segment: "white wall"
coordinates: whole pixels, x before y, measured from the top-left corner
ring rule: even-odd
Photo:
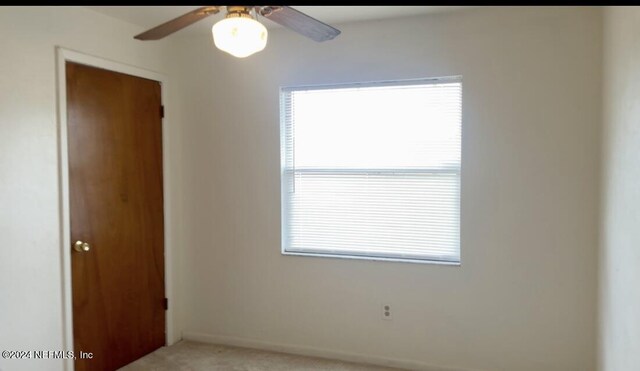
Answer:
[[[395,20],[372,21],[339,25],[344,33],[334,40],[320,45],[282,29],[271,32],[267,50],[241,61],[214,50],[209,37],[186,37],[176,42],[175,63],[184,67],[179,79],[184,104],[185,224],[184,279],[185,337],[335,355],[358,354],[379,361],[395,359],[417,368],[431,365],[461,369],[526,371],[595,370],[599,174],[600,152],[602,28],[601,9],[581,8],[492,8]],[[441,76],[463,74],[462,267],[285,256],[280,255],[279,133],[278,86]],[[392,303],[395,312],[393,321],[381,321],[380,303]]]
[[[0,350],[63,350],[62,299],[57,121],[55,45],[164,73],[169,69],[166,64],[168,53],[167,43],[142,43],[131,38],[142,30],[133,26],[82,8],[60,7],[0,7],[0,171]],[[171,153],[169,158],[173,171],[166,176],[173,178],[172,210],[178,215],[180,211],[179,166],[180,142],[179,131],[172,128],[169,133]],[[53,360],[29,361],[24,360],[10,361],[0,358],[0,370],[62,369],[62,362]],[[175,245],[180,238],[179,223],[170,226]],[[172,104],[167,105],[168,120],[172,119]],[[181,325],[177,320],[174,331],[179,337]]]
[[[603,226],[600,270],[600,327],[599,366],[602,371],[635,370],[640,369],[640,275],[640,64],[640,45],[637,40],[640,29],[640,9],[631,7],[615,7],[606,9],[605,26],[605,69],[603,151]]]

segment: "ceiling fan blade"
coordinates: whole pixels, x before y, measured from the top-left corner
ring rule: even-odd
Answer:
[[[219,6],[207,6],[199,8],[173,19],[153,28],[135,36],[134,39],[145,40],[157,40],[165,37],[190,25],[204,18],[219,12]]]
[[[259,11],[261,15],[294,31],[319,42],[330,40],[334,38],[341,33],[339,30],[288,6],[264,7]]]

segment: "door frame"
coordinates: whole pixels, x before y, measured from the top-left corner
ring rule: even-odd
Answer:
[[[173,299],[174,285],[174,270],[172,262],[173,252],[171,229],[167,227],[174,225],[171,211],[172,187],[169,175],[171,168],[169,159],[172,153],[169,145],[169,135],[167,115],[167,92],[168,84],[167,77],[160,73],[94,56],[56,46],[58,137],[59,189],[61,239],[60,243],[62,262],[62,329],[63,337],[62,342],[64,350],[74,350],[73,325],[71,266],[70,208],[69,187],[68,148],[67,115],[66,82],[66,62],[72,62],[157,81],[161,83],[161,101],[165,108],[165,116],[162,120],[163,209],[164,215],[164,248],[165,270],[164,274],[165,296],[169,301],[169,306],[165,316],[165,345],[171,345],[180,339],[174,339],[173,327],[174,323],[175,303]],[[74,371],[74,363],[72,358],[64,361],[66,370]]]

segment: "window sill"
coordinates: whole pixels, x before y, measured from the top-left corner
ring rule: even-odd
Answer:
[[[304,256],[308,257],[331,258],[358,260],[380,261],[389,262],[415,263],[420,264],[444,265],[447,266],[461,266],[461,261],[446,261],[422,259],[402,258],[380,257],[353,255],[332,254],[322,253],[301,252],[281,251],[282,255],[289,256]]]

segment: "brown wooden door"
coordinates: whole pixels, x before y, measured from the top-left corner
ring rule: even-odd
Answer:
[[[80,351],[93,353],[93,359],[75,360],[76,370],[115,370],[164,345],[165,340],[163,199],[161,89],[159,82],[74,63],[66,63],[69,184],[71,242],[82,241],[89,244],[90,250],[85,252],[71,251],[74,349],[77,357]]]

